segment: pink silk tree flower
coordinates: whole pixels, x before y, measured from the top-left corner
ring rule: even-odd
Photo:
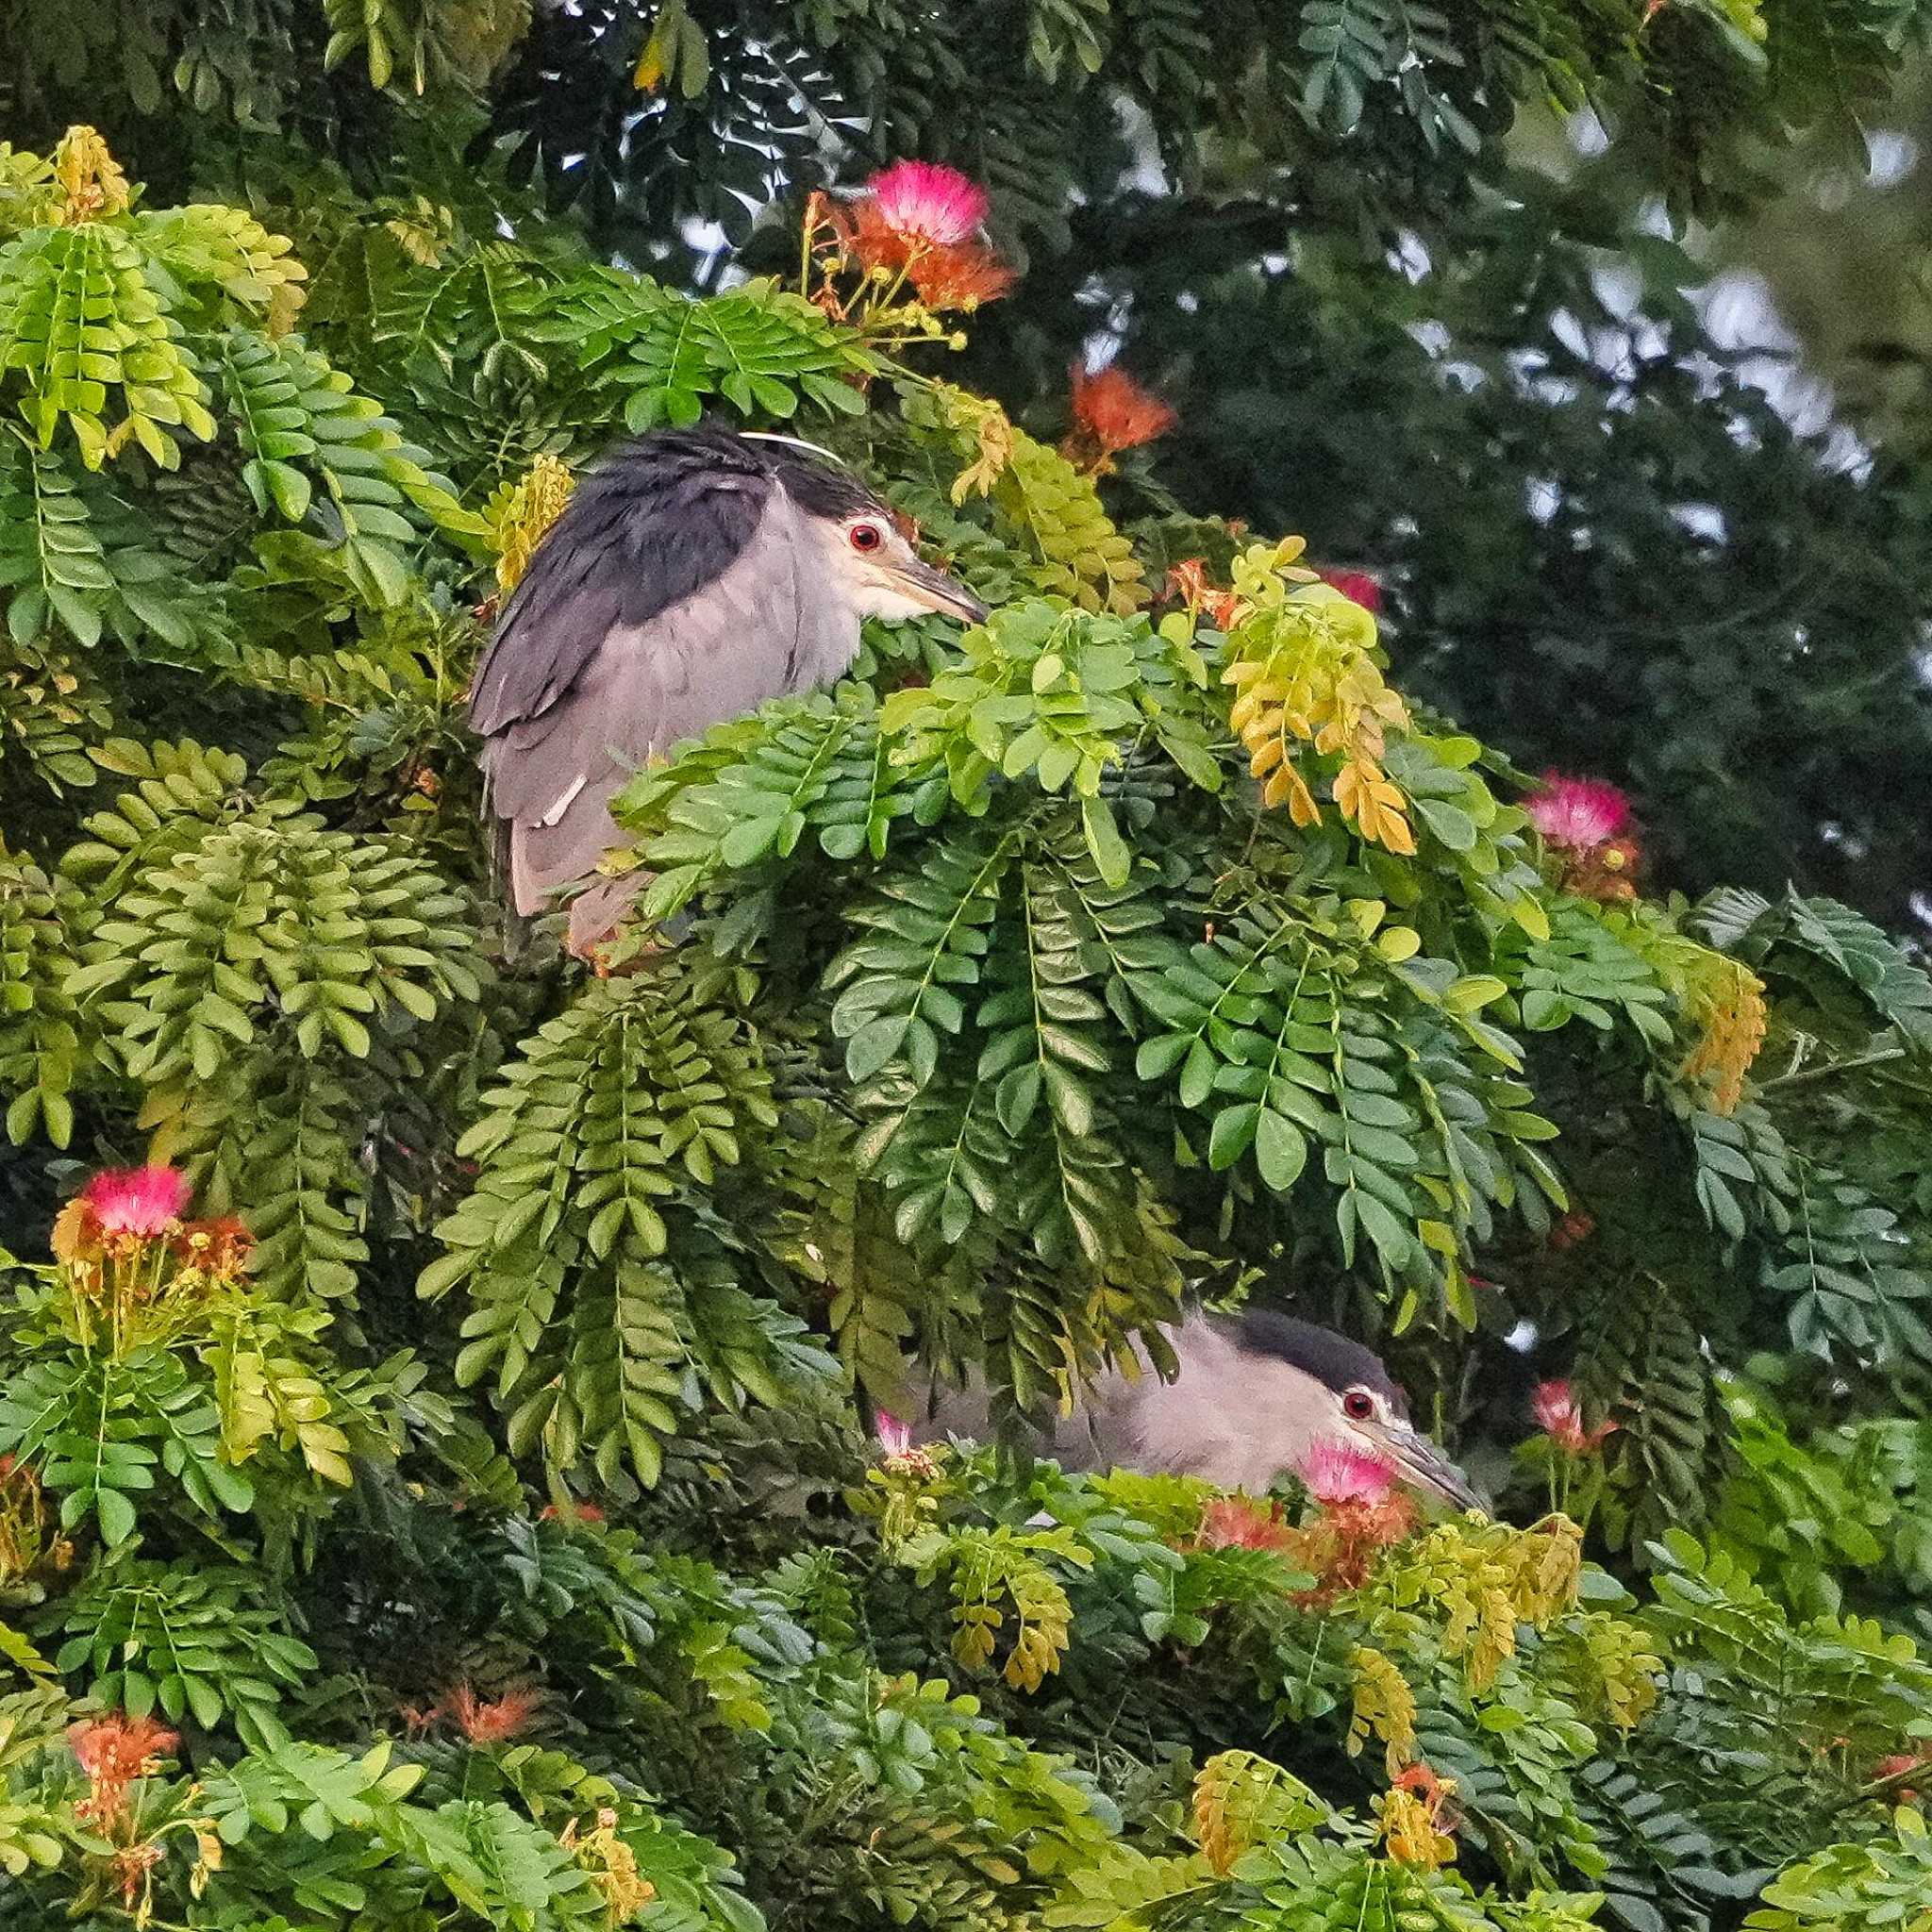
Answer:
[[[1103,452],[1109,455],[1157,440],[1174,427],[1178,418],[1174,409],[1140,385],[1127,372],[1115,363],[1090,374],[1077,362],[1072,372],[1071,411],[1076,429],[1083,432]]]
[[[1536,1421],[1546,1436],[1570,1455],[1579,1455],[1595,1448],[1618,1426],[1608,1419],[1593,1429],[1585,1428],[1582,1407],[1568,1378],[1554,1378],[1538,1384],[1531,1405]]]
[[[1205,1507],[1196,1541],[1205,1548],[1237,1548],[1281,1551],[1292,1547],[1295,1534],[1285,1521],[1278,1504],[1264,1505],[1245,1496],[1220,1496],[1210,1501]]]
[[[1382,602],[1381,587],[1374,576],[1364,572],[1350,570],[1323,570],[1318,573],[1321,580],[1346,597],[1373,612],[1379,611]]]
[[[1539,790],[1524,800],[1524,808],[1545,841],[1554,845],[1586,852],[1606,844],[1624,831],[1632,820],[1628,798],[1618,787],[1604,781],[1562,776],[1553,772],[1544,774]]]
[[[898,236],[949,247],[969,240],[985,221],[990,202],[985,190],[958,171],[942,164],[908,159],[897,162],[872,176],[867,184],[877,214]]]
[[[1394,1473],[1377,1457],[1346,1442],[1324,1441],[1316,1443],[1300,1474],[1305,1486],[1318,1502],[1330,1506],[1348,1503],[1377,1504],[1387,1499],[1394,1487]]]
[[[126,1234],[147,1239],[164,1233],[176,1222],[192,1191],[186,1175],[167,1166],[148,1165],[142,1167],[101,1172],[90,1180],[80,1195],[92,1211],[102,1235]]]

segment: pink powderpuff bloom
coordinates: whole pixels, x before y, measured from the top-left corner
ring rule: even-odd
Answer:
[[[1315,1445],[1299,1474],[1311,1496],[1325,1506],[1352,1503],[1379,1504],[1387,1499],[1394,1487],[1393,1472],[1376,1457],[1342,1441],[1324,1441]]]
[[[1552,772],[1543,774],[1541,788],[1523,802],[1530,819],[1546,841],[1557,846],[1589,852],[1612,841],[1627,827],[1631,819],[1629,801],[1622,790],[1605,781],[1566,777]]]
[[[1323,570],[1318,573],[1321,580],[1339,592],[1372,612],[1379,611],[1382,602],[1380,587],[1375,578],[1364,572],[1345,570]]]
[[[940,1473],[940,1465],[931,1454],[914,1442],[912,1426],[882,1409],[874,1413],[874,1426],[880,1447],[882,1467],[887,1474],[926,1482],[936,1479]]]
[[[113,1827],[127,1809],[128,1789],[135,1781],[151,1776],[178,1744],[178,1736],[151,1718],[133,1718],[112,1712],[99,1720],[75,1724],[68,1728],[69,1744],[90,1782],[90,1794],[75,1807],[76,1816],[98,1826]]]
[[[447,1701],[446,1711],[472,1744],[485,1747],[508,1741],[526,1729],[541,1705],[541,1692],[532,1685],[510,1686],[498,1700],[480,1698],[469,1684],[460,1684]]]
[[[1531,1406],[1538,1424],[1551,1440],[1569,1454],[1580,1455],[1598,1446],[1618,1426],[1608,1419],[1593,1429],[1585,1429],[1581,1405],[1568,1378],[1556,1378],[1538,1384]]]
[[[177,1222],[192,1190],[187,1176],[167,1166],[149,1165],[138,1168],[106,1171],[92,1177],[80,1196],[92,1210],[103,1235],[127,1234],[142,1238],[157,1237]]]
[[[872,176],[867,185],[877,213],[897,235],[948,247],[968,241],[985,221],[990,202],[985,191],[962,173],[941,164],[908,159],[900,161]]]

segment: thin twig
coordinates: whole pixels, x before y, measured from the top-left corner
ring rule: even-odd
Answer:
[[[1800,1071],[1790,1072],[1763,1083],[1758,1091],[1763,1091],[1807,1083],[1875,1065],[1891,1062],[1907,1057],[1908,1049],[1894,1045],[1845,1059],[1833,1061]]]

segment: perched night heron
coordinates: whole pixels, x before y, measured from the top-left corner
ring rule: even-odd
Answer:
[[[1374,1460],[1390,1476],[1467,1509],[1486,1507],[1464,1474],[1410,1422],[1406,1395],[1372,1350],[1334,1331],[1263,1309],[1233,1317],[1195,1312],[1170,1333],[1179,1370],[1171,1381],[1147,1371],[1135,1382],[1110,1372],[1074,1415],[1031,1446],[1071,1470],[1130,1469],[1183,1474],[1259,1494],[1283,1474],[1305,1476],[1318,1449],[1327,1444]],[[916,1441],[988,1438],[984,1393],[940,1393],[911,1430]]]
[[[774,697],[832,683],[853,664],[864,616],[896,620],[935,611],[979,623],[987,608],[957,581],[921,560],[884,503],[824,453],[788,439],[701,430],[647,435],[592,470],[543,539],[507,604],[474,679],[470,723],[485,742],[481,759],[500,858],[517,914],[543,912],[562,891],[591,879],[607,851],[622,840],[608,809],[611,797],[649,757]],[[571,944],[579,951],[610,933],[641,880],[605,879],[572,903]]]

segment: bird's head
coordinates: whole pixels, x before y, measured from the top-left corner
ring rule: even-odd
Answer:
[[[1241,1319],[1232,1338],[1242,1360],[1247,1399],[1256,1405],[1252,1425],[1263,1443],[1274,1445],[1274,1466],[1306,1476],[1318,1451],[1326,1445],[1371,1459],[1394,1480],[1433,1494],[1462,1509],[1486,1507],[1468,1479],[1434,1441],[1412,1424],[1404,1392],[1373,1351],[1333,1331],[1267,1311],[1250,1310]]]
[[[840,586],[856,615],[895,622],[931,612],[974,624],[986,621],[988,607],[955,578],[922,560],[892,510],[833,458],[819,462],[789,455],[774,458],[774,467],[786,489],[801,509],[829,581]],[[824,456],[811,445],[769,436],[749,439]]]
[[[833,556],[831,565],[860,616],[894,621],[935,612],[974,624],[985,622],[989,608],[952,576],[924,562],[883,506],[874,504],[841,518],[825,531]]]

